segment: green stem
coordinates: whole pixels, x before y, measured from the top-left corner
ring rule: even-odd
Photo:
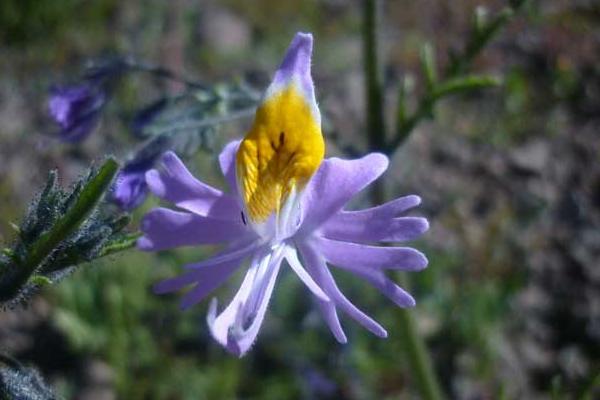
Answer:
[[[116,241],[105,246],[99,254],[98,258],[107,256],[133,248],[136,244],[138,239],[142,236],[142,232],[137,232],[128,234],[120,240]]]
[[[434,69],[430,62],[432,58],[430,49],[424,48],[424,69],[426,80],[425,93],[419,100],[414,112],[407,116],[405,108],[404,93],[404,88],[400,89],[401,96],[399,103],[398,116],[395,135],[391,141],[385,147],[385,154],[392,155],[401,144],[407,139],[418,124],[427,119],[431,119],[433,115],[433,107],[438,100],[452,94],[498,85],[498,80],[490,77],[472,77],[463,75],[469,68],[474,59],[521,8],[527,0],[513,0],[511,4],[500,12],[489,22],[479,21],[475,23],[474,30],[470,36],[464,50],[461,54],[451,55],[451,61],[444,71],[442,80],[435,82],[432,73]]]
[[[442,392],[433,368],[431,360],[424,342],[419,334],[413,315],[413,312],[407,309],[401,309],[399,313],[399,323],[402,340],[402,346],[409,361],[411,367],[411,371],[419,389],[422,399],[434,400],[438,400],[443,398]],[[402,285],[406,287],[408,284],[406,277],[401,276],[399,280]]]
[[[11,269],[13,276],[3,280],[3,286],[0,291],[0,302],[12,299],[27,282],[30,277],[61,242],[68,238],[72,233],[76,231],[91,213],[111,183],[118,169],[118,164],[113,158],[109,158],[102,165],[95,176],[91,178],[83,189],[75,202],[57,222],[52,228],[37,239],[29,248],[26,256]]]
[[[369,129],[369,148],[382,149],[385,143],[385,127],[383,105],[382,70],[379,62],[378,43],[378,34],[377,30],[379,17],[381,12],[381,0],[364,0],[364,11],[363,37],[364,53],[363,59],[364,65],[364,73],[366,81],[366,86],[367,126]]]
[[[381,5],[379,0],[364,0],[364,22],[363,29],[364,51],[364,70],[367,87],[366,93],[368,142],[370,151],[386,152],[385,136],[385,124],[383,110],[383,96],[380,67],[377,55],[377,40],[376,29],[378,25],[379,10]],[[425,345],[415,326],[411,313],[405,309],[400,309],[398,322],[403,333],[402,337],[409,363],[422,399],[427,400],[438,400],[443,398]],[[385,200],[385,187],[382,180],[378,180],[371,186],[371,201],[375,204],[382,204]]]
[[[168,79],[182,83],[189,88],[204,90],[208,90],[208,86],[198,81],[185,77],[170,70],[162,66],[142,61],[130,57],[123,60],[125,66],[130,70],[135,71],[146,72],[162,78]]]
[[[476,29],[470,37],[466,45],[464,52],[459,56],[454,56],[451,62],[446,69],[446,76],[451,77],[457,76],[465,71],[474,59],[496,34],[515,14],[524,4],[526,0],[519,0],[514,2],[511,6],[505,8],[496,15],[492,21],[483,25],[480,29]],[[479,26],[476,24],[476,28]]]
[[[455,94],[468,92],[484,88],[499,86],[502,82],[497,77],[484,75],[480,76],[474,75],[460,78],[451,78],[434,85],[421,97],[415,110],[409,117],[404,116],[405,111],[401,109],[398,110],[398,117],[397,134],[390,143],[386,145],[384,152],[389,155],[393,154],[395,150],[399,147],[421,121],[432,118],[433,116],[433,107],[438,100],[444,97]]]

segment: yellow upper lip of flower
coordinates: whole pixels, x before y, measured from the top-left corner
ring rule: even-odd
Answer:
[[[272,94],[258,107],[253,125],[240,145],[236,160],[236,172],[241,195],[250,218],[254,223],[263,223],[272,213],[278,213],[288,197],[292,189],[301,190],[318,168],[324,156],[324,142],[318,117],[299,85],[293,79],[289,84]]]

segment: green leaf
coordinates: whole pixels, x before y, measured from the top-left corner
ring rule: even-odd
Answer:
[[[134,247],[136,243],[138,238],[142,236],[142,232],[136,232],[134,233],[128,234],[111,241],[104,246],[99,252],[98,257],[102,257],[132,248]]]
[[[437,81],[437,75],[435,57],[434,49],[430,43],[425,43],[421,48],[420,55],[421,67],[424,73],[425,81],[427,92],[431,92],[433,89]]]
[[[39,286],[46,286],[51,284],[52,282],[50,279],[42,275],[34,275],[30,277],[29,282],[30,283]]]
[[[484,88],[495,87],[502,84],[502,80],[498,77],[486,75],[477,76],[474,75],[470,76],[451,79],[444,82],[436,87],[433,92],[433,98],[436,99],[450,95],[455,94],[470,92]]]
[[[480,35],[483,31],[488,22],[489,17],[488,9],[484,6],[476,6],[473,17],[473,28],[476,35]]]

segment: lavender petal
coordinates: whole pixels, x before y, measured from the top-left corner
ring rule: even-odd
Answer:
[[[212,257],[206,260],[199,262],[188,264],[183,267],[187,272],[173,278],[166,279],[157,283],[153,287],[153,291],[157,294],[163,294],[177,291],[196,282],[200,283],[206,277],[212,276],[212,272],[219,273],[221,268],[227,269],[226,265],[239,265],[241,261],[250,255],[255,249],[243,249],[235,248],[228,252],[227,255],[231,255],[231,257],[223,257],[223,255],[216,257]]]
[[[375,335],[383,338],[387,337],[387,331],[377,322],[360,310],[343,295],[326,265],[324,258],[315,250],[311,244],[305,243],[299,243],[298,248],[306,264],[306,268],[313,278],[321,287],[324,291],[332,300],[340,308],[364,327]]]
[[[371,218],[384,219],[391,219],[421,204],[421,198],[416,195],[407,195],[377,206],[365,209],[353,211],[341,211],[341,214],[349,214],[358,217],[367,219]]]
[[[229,186],[231,195],[235,198],[239,198],[236,175],[236,156],[241,140],[236,140],[227,144],[220,154],[219,157],[219,162],[221,170]]]
[[[240,209],[235,199],[208,185],[196,180],[175,153],[169,151],[162,156],[162,170],[151,170],[146,173],[146,180],[152,193],[161,198],[176,204],[177,206],[199,215],[212,217],[221,219],[236,220],[240,219]]]
[[[311,105],[316,104],[313,81],[311,74],[311,60],[313,44],[313,38],[311,33],[300,33],[296,34],[288,48],[284,59],[275,74],[272,84],[267,91],[267,95],[280,89],[295,81],[299,83],[300,88]]]
[[[302,202],[304,219],[300,231],[304,234],[308,234],[323,224],[336,213],[355,195],[376,179],[387,169],[388,163],[387,157],[378,153],[372,153],[362,158],[354,160],[344,160],[337,158],[332,158],[324,160],[319,169],[312,178],[304,191]]]
[[[307,287],[318,299],[322,301],[328,302],[331,300],[329,298],[307,272],[302,265],[298,259],[296,250],[292,247],[286,246],[284,253],[285,258],[288,262],[290,266],[302,281]]]
[[[193,270],[176,277],[164,280],[154,285],[153,289],[155,293],[162,294],[176,291],[195,282],[195,286],[186,293],[182,298],[180,305],[181,309],[186,309],[199,302],[211,292],[223,284],[239,267],[243,257],[239,257],[235,259],[225,262],[217,263]]]
[[[147,251],[158,251],[183,246],[207,244],[214,244],[233,240],[247,235],[248,231],[241,221],[230,221],[220,220],[210,217],[206,217],[186,212],[179,212],[164,208],[156,208],[147,213],[142,220],[141,229],[144,234],[138,241],[138,248]]]
[[[330,330],[338,342],[343,344],[347,343],[347,338],[341,326],[334,302],[328,301],[317,300],[320,310]]]
[[[217,302],[213,300],[207,316],[207,320],[211,333],[215,339],[229,351],[239,357],[243,356],[251,347],[257,336],[266,312],[267,307],[272,294],[283,256],[281,251],[276,254],[270,254],[254,259],[237,294],[223,312],[217,316]]]
[[[423,253],[415,249],[408,247],[383,247],[366,245],[327,239],[328,238],[320,238],[314,241],[316,249],[324,256],[327,261],[336,266],[353,271],[360,271],[366,269],[392,269],[408,271],[416,271],[424,269],[427,265],[428,261]]]
[[[123,210],[131,210],[139,206],[145,199],[148,192],[148,189],[145,178],[145,171],[140,171],[128,170],[122,169],[116,177],[109,199]]]
[[[328,220],[320,230],[323,236],[328,238],[342,241],[363,242],[395,242],[411,240],[421,236],[429,227],[428,221],[424,218],[416,217],[382,218],[378,218],[370,216],[366,213],[362,214],[355,214],[352,212],[340,212]]]

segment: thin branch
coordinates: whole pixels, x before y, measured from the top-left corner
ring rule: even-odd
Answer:
[[[247,117],[253,116],[256,110],[256,107],[251,107],[249,108],[243,109],[224,116],[209,118],[198,121],[188,122],[184,122],[177,124],[170,125],[168,128],[164,129],[155,128],[150,130],[153,135],[172,134],[179,131],[186,130],[199,129],[220,124]]]
[[[481,88],[497,86],[501,82],[496,78],[485,76],[465,76],[473,61],[495,36],[511,19],[521,8],[527,0],[514,0],[490,21],[485,21],[484,13],[477,11],[474,17],[475,18],[473,31],[468,40],[464,51],[460,54],[451,54],[451,61],[444,71],[442,80],[436,82],[432,49],[424,46],[421,57],[423,70],[426,78],[425,93],[418,101],[416,107],[412,113],[407,113],[406,98],[406,88],[401,84],[399,95],[395,136],[385,147],[385,154],[392,155],[400,145],[407,139],[418,124],[424,120],[432,118],[434,106],[438,100],[449,95],[476,90]]]
[[[162,66],[142,61],[137,60],[131,57],[128,57],[123,60],[124,64],[128,69],[138,71],[147,72],[155,75],[164,78],[180,82],[184,84],[189,88],[205,90],[209,90],[209,86],[196,80],[183,76],[168,69]]]

